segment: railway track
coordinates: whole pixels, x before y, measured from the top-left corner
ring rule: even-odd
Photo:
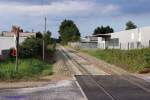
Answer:
[[[62,47],[61,49],[63,54],[67,57],[68,61],[69,59],[73,65],[79,70],[81,74],[74,73],[74,74],[76,78],[76,79],[79,83],[83,89],[83,91],[87,92],[88,90],[86,88],[90,87],[89,86],[89,84],[93,84],[91,85],[90,85],[91,87],[95,87],[97,90],[97,92],[93,91],[95,94],[95,95],[93,94],[92,97],[88,95],[90,95],[93,93],[87,94],[89,93],[86,93],[86,97],[87,96],[89,100],[99,100],[99,98],[104,98],[101,100],[122,100],[124,99],[120,99],[115,95],[111,95],[114,94],[110,92],[113,92],[108,90],[110,89],[106,89],[105,85],[101,83],[103,83],[104,82],[99,82],[99,80],[97,80],[95,75],[98,75],[98,73],[93,74],[93,72],[91,72],[86,68],[85,63],[89,64],[90,67],[90,62],[88,61],[89,60],[83,57],[78,54],[68,50],[68,51],[64,48]],[[130,85],[135,87],[138,88],[139,91],[144,91],[145,94],[144,95],[150,94],[150,85],[147,85],[147,83],[137,84],[139,83],[135,83],[135,81],[124,75],[122,76],[117,76],[117,74],[116,74],[112,76],[118,77],[117,78],[117,79],[125,82]],[[150,95],[148,95],[148,99],[140,99],[143,100],[148,100],[150,99]],[[106,76],[110,74],[105,73]],[[146,87],[142,86],[144,84],[144,85],[146,84]],[[103,94],[101,96],[97,95],[99,94]],[[90,90],[91,88],[88,89]],[[138,82],[137,80],[136,82]],[[133,98],[132,100],[134,100]]]
[[[110,71],[106,74],[110,75],[109,74],[117,76],[119,75],[119,78],[127,81],[131,83],[144,90],[150,93],[150,85],[147,85],[147,82],[144,82],[144,83],[140,81],[144,81],[144,80],[134,77],[134,76],[127,72],[126,73],[122,75],[117,73],[114,72],[116,71]],[[89,59],[82,56],[77,53],[76,51],[69,50],[69,52],[76,52],[75,54],[79,57],[81,58],[79,59],[83,59],[87,61],[88,62],[90,62]],[[88,75],[92,75],[94,74],[90,74]],[[80,63],[79,66],[81,65],[82,66]],[[106,68],[105,70],[107,70]]]
[[[71,61],[79,70],[83,75],[91,75],[90,71],[89,73],[84,67],[83,69],[83,65],[79,63],[73,58],[68,55],[64,50],[63,52]]]
[[[94,82],[92,83],[96,83],[94,84],[107,95],[110,99],[111,100],[118,100],[114,98],[111,94],[106,91],[104,87],[93,79],[92,73],[88,72],[88,70],[84,68],[82,64],[81,64],[75,59],[68,55],[68,52],[67,54],[63,48],[62,52],[71,60],[73,64],[75,64],[77,68],[81,71],[83,75],[88,75],[88,80]],[[81,58],[80,55],[79,57]],[[84,58],[84,60],[85,60],[85,59]],[[76,75],[75,74],[75,76],[76,76]]]

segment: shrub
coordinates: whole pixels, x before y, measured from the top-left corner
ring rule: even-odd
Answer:
[[[42,34],[38,32],[36,35],[36,37],[33,36],[31,37],[26,38],[24,42],[20,45],[19,50],[19,55],[21,58],[25,58],[34,57],[41,56],[42,55],[43,45],[43,40],[44,38],[45,46],[45,50],[46,50],[48,45],[51,44],[51,40],[50,35],[51,34],[49,31],[43,35]]]
[[[41,39],[34,37],[29,37],[21,44],[19,52],[20,57],[26,58],[30,57],[34,57],[40,55],[41,55],[42,51],[42,39]]]
[[[43,37],[43,36],[41,32],[37,32],[36,34],[36,38],[42,39]]]

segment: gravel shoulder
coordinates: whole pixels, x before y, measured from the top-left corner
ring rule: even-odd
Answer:
[[[85,100],[85,99],[80,90],[75,82],[76,81],[66,80],[60,80],[62,81],[54,82],[52,84],[52,82],[47,85],[43,86],[28,88],[24,88],[12,89],[0,90],[0,100],[17,100],[15,99],[20,100]]]

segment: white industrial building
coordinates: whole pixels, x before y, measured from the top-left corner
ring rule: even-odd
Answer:
[[[112,33],[111,35],[111,39],[118,40],[118,43],[122,43],[122,47],[126,48],[124,46],[124,45],[129,43],[130,45],[131,43],[130,47],[136,48],[136,44],[140,43],[141,45],[141,46],[145,47],[149,47],[150,39],[150,26],[148,27],[139,28],[135,29],[129,30],[118,32]]]
[[[101,34],[90,36],[86,36],[86,37],[81,39],[81,41],[80,46],[85,45],[88,47],[91,43],[91,45],[96,45],[93,47],[102,48],[113,48],[130,49],[146,47],[150,47],[150,26],[146,27],[145,27],[134,29],[128,30],[117,32],[106,34]]]
[[[10,48],[14,48],[15,46],[15,41],[14,34],[11,32],[2,32],[0,35],[0,55],[2,55],[2,51],[5,50],[9,50]],[[31,36],[35,36],[37,34],[35,33],[20,33],[19,43],[22,43],[27,37]]]

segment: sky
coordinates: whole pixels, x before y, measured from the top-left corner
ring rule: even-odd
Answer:
[[[134,22],[138,27],[150,26],[150,0],[0,0],[0,31],[10,31],[12,25],[17,25],[21,27],[25,31],[31,31],[32,29],[35,31],[44,31],[44,16],[47,16],[47,30],[51,30],[53,38],[54,37],[58,37],[59,36],[58,32],[61,22],[65,19],[73,20],[74,22],[78,27],[82,36],[91,35],[96,27],[99,26],[104,25],[102,26],[110,25],[116,31],[121,31],[125,29],[125,23],[130,20]]]

